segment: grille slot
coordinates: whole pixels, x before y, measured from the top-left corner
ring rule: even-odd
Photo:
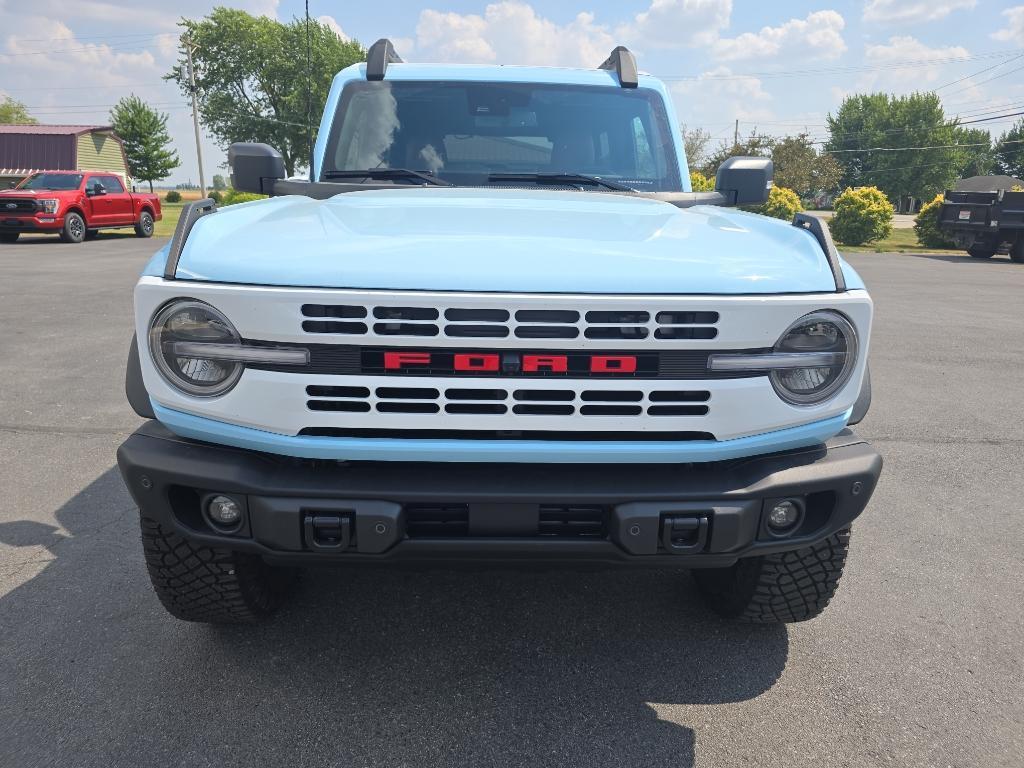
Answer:
[[[581,393],[581,399],[585,401],[624,402],[640,402],[643,398],[643,393],[639,391],[626,391],[610,390],[604,391],[588,390]]]
[[[519,338],[537,339],[550,338],[577,338],[579,335],[579,329],[574,326],[541,326],[520,326],[516,328],[515,335]]]
[[[378,412],[385,413],[433,414],[440,412],[440,407],[437,403],[431,402],[397,402],[378,402],[376,408]]]
[[[575,399],[575,393],[570,390],[516,390],[513,394],[513,399],[521,401],[571,401]]]
[[[646,338],[649,334],[648,328],[640,326],[593,326],[586,329],[585,333],[585,337],[591,339],[641,339]]]
[[[462,325],[447,325],[444,329],[446,336],[453,337],[482,338],[502,338],[509,336],[509,330],[506,326],[495,324],[491,325],[479,324],[464,324]]]
[[[660,405],[658,406],[649,406],[647,413],[651,416],[700,416],[707,415],[709,410],[708,406],[700,405]]]
[[[510,311],[502,309],[474,309],[450,308],[445,311],[445,319],[450,321],[463,322],[490,322],[503,323],[508,321],[510,317]]]
[[[426,323],[410,323],[400,322],[390,323],[378,323],[374,325],[374,333],[381,335],[414,336],[424,337],[435,336],[439,335],[439,329],[437,325]]]
[[[377,398],[394,399],[437,399],[439,396],[439,390],[431,388],[397,387],[379,387],[376,391]]]
[[[467,537],[469,530],[469,512],[468,505],[454,504],[442,504],[434,505],[417,504],[404,506],[406,521],[406,534],[411,538],[448,538]]]
[[[537,404],[518,404],[513,407],[513,413],[520,415],[573,415],[575,408],[571,405]]]
[[[710,391],[704,391],[696,390],[694,391],[655,391],[650,393],[649,398],[652,402],[707,402],[710,398]]]
[[[354,305],[332,305],[306,304],[301,307],[302,314],[307,317],[352,318],[365,318],[367,315],[367,310],[364,306]]]
[[[563,506],[541,505],[539,509],[538,534],[542,536],[573,538],[603,538],[607,533],[608,509],[598,506]]]
[[[585,416],[636,416],[641,414],[643,410],[641,406],[637,405],[585,405],[580,408],[580,413]]]
[[[515,317],[518,322],[529,323],[574,323],[579,321],[580,315],[578,311],[572,310],[519,310],[515,313]]]
[[[491,403],[448,403],[445,407],[446,412],[452,414],[467,414],[498,415],[507,413],[508,408],[505,404]]]
[[[696,339],[714,339],[717,335],[717,328],[711,327],[664,327],[656,329],[655,334],[655,338],[661,340]]]
[[[378,319],[397,320],[436,320],[439,316],[438,310],[434,308],[412,307],[384,307],[378,306],[373,309],[373,316]]]
[[[650,319],[650,312],[642,311],[623,311],[590,311],[586,313],[585,318],[588,323],[629,324],[647,323]]]
[[[307,320],[302,323],[302,329],[307,332],[312,333],[330,333],[341,334],[362,335],[366,334],[368,329],[366,323],[350,322],[322,321],[311,321]]]
[[[362,401],[330,400],[309,400],[306,405],[310,410],[321,411],[354,412],[366,412],[370,411],[370,406],[368,402]]]
[[[505,400],[509,394],[505,390],[495,389],[447,389],[444,395],[450,400]]]

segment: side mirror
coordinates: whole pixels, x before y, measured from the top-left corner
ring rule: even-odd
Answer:
[[[86,191],[87,196],[101,196],[107,194],[107,190],[103,187],[101,183],[97,181],[88,187]]]
[[[274,181],[284,179],[286,174],[282,156],[276,149],[264,143],[233,143],[228,150],[228,162],[231,169],[231,186],[238,191],[270,195]]]
[[[730,205],[757,205],[766,202],[773,182],[774,167],[771,158],[738,156],[729,158],[722,163],[717,172],[715,190],[724,195]]]

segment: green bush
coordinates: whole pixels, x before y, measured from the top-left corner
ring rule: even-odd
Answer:
[[[918,242],[923,246],[937,248],[952,248],[956,246],[938,226],[940,212],[944,198],[943,194],[939,194],[931,201],[923,205],[915,220],[914,228],[917,235]]]
[[[791,221],[796,213],[804,210],[798,195],[793,190],[783,187],[773,186],[770,190],[768,199],[763,205],[753,207],[749,209],[759,214],[784,220]]]
[[[223,193],[222,201],[222,205],[226,206],[258,200],[267,198],[267,196],[254,193],[243,192],[239,192],[233,189],[229,189]]]
[[[209,199],[213,200],[216,203],[221,203],[223,199],[223,196],[221,192],[217,190],[211,190],[208,195]]]
[[[847,245],[861,245],[886,238],[891,234],[894,208],[884,193],[876,187],[848,188],[834,200],[834,216],[831,221],[830,226],[833,236],[840,242]]]
[[[165,202],[172,203],[176,203],[181,202],[182,198],[181,194],[176,190],[171,190],[166,193]]]
[[[709,177],[698,171],[690,171],[690,178],[692,190],[694,192],[714,191],[715,185],[715,178]]]

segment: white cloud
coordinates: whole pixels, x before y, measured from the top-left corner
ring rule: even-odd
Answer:
[[[350,37],[344,31],[335,18],[329,15],[323,15],[318,17],[317,16],[317,21],[329,27],[341,40],[346,41],[350,40]]]
[[[716,40],[720,31],[729,25],[733,0],[652,0],[649,9],[636,15],[633,21],[619,27],[616,33],[638,47],[673,48],[698,46],[711,44]]]
[[[771,108],[772,96],[764,88],[760,78],[746,75],[735,75],[729,67],[723,65],[704,72],[693,80],[674,83],[670,88],[681,121],[689,125],[707,125],[739,119],[743,122],[772,119],[774,114]]]
[[[839,57],[847,48],[842,36],[846,21],[838,12],[831,10],[812,12],[804,19],[792,19],[777,27],[766,26],[756,33],[750,32],[744,33],[735,38],[721,38],[714,44],[713,51],[716,57],[722,60],[734,60],[770,57],[781,53],[792,56],[832,59]]]
[[[863,19],[870,22],[909,24],[939,20],[960,9],[974,9],[978,0],[870,0],[864,8]]]
[[[606,58],[615,43],[605,27],[596,24],[592,13],[580,13],[569,24],[561,25],[541,16],[528,4],[514,0],[503,0],[487,5],[482,15],[424,10],[420,15],[416,30],[416,50],[419,59],[426,60],[497,64],[539,64],[594,67]]]
[[[1001,14],[1007,18],[1006,26],[1002,29],[992,34],[992,37],[997,40],[1012,42],[1024,46],[1024,5],[1022,5],[1004,10]]]
[[[906,61],[942,61],[953,58],[965,58],[970,55],[969,51],[961,46],[938,47],[932,48],[911,36],[895,36],[890,38],[887,44],[870,45],[865,48],[864,60],[874,65],[895,64]],[[881,82],[884,90],[903,93],[923,89],[941,79],[948,79],[951,74],[938,66],[918,67],[895,67],[869,73],[862,77],[858,83],[858,90],[869,90]]]

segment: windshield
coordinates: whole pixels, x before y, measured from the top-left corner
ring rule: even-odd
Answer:
[[[38,173],[27,178],[16,188],[30,190],[74,190],[78,188],[83,178],[81,174],[70,174]]]
[[[394,168],[430,173],[445,181],[460,185],[511,184],[508,180],[490,177],[497,174],[583,174],[615,182],[640,191],[682,191],[672,134],[661,96],[652,90],[586,86],[506,83],[382,81],[349,83],[344,90],[332,128],[321,176],[328,179],[332,172]]]

